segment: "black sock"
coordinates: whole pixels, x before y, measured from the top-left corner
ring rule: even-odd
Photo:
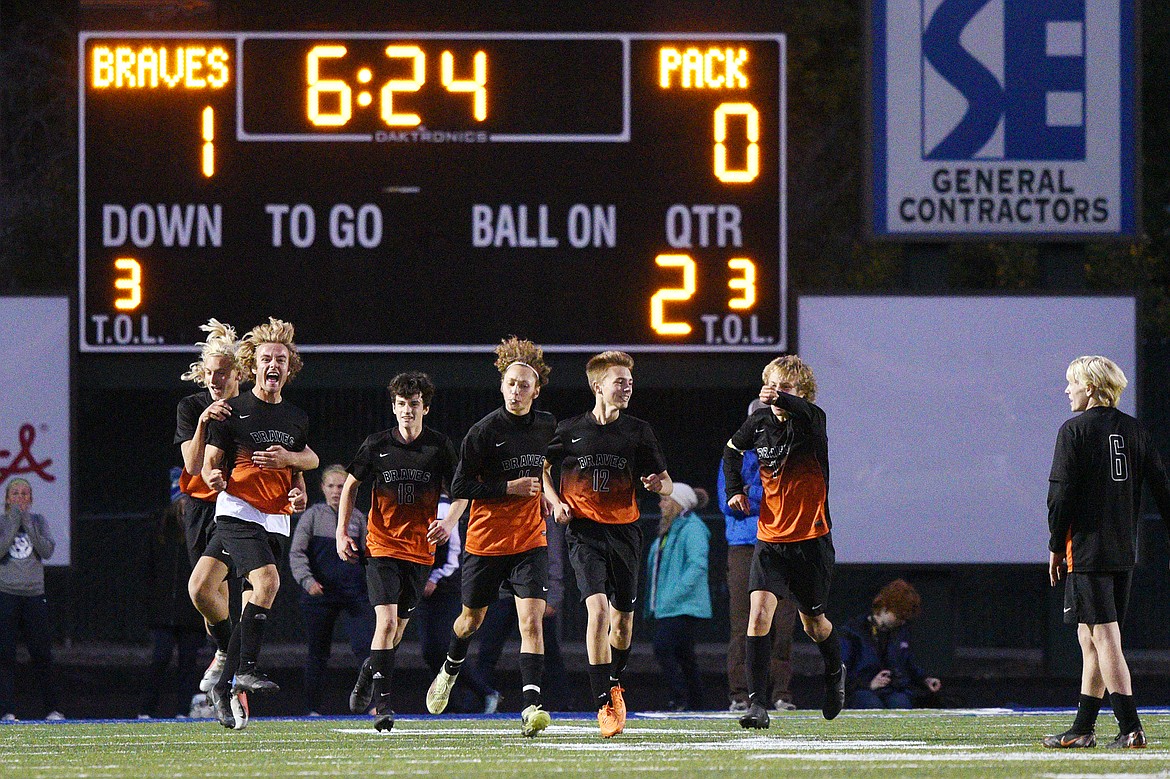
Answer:
[[[1077,734],[1087,734],[1093,732],[1095,728],[1095,723],[1104,699],[1081,694],[1078,701],[1077,714],[1070,732]]]
[[[444,665],[444,669],[449,675],[454,676],[459,674],[463,663],[466,657],[471,640],[473,634],[463,638],[458,637],[453,631],[452,633],[447,652],[447,657]]]
[[[237,623],[231,634],[228,644],[224,668],[220,678],[215,687],[216,691],[224,698],[229,694],[233,678],[238,670],[240,659],[241,635],[241,625]]]
[[[619,649],[611,645],[612,667],[610,678],[611,686],[620,686],[621,675],[625,669],[631,652],[631,648]]]
[[[522,687],[522,709],[530,705],[541,705],[541,686],[544,667],[544,654],[520,652],[520,668]]]
[[[596,708],[601,708],[610,703],[610,684],[609,677],[612,664],[589,664],[588,671],[591,691],[595,700]]]
[[[754,704],[758,703],[765,708],[769,706],[764,696],[768,685],[768,678],[771,650],[770,635],[756,636],[747,635],[745,645],[745,662],[747,669],[749,696],[749,701]]]
[[[260,651],[264,629],[269,613],[269,609],[250,602],[245,606],[241,615],[240,625],[241,631],[239,669],[236,673],[246,673],[254,671]]]
[[[209,626],[209,630],[218,650],[226,653],[231,637],[233,628],[229,618]]]
[[[835,632],[835,628],[832,628],[829,634],[823,641],[817,642],[817,647],[821,654],[825,664],[825,675],[833,675],[841,671],[842,662],[840,644]]]
[[[392,677],[395,663],[395,648],[389,649],[371,650],[370,657],[373,688],[373,701],[376,705],[376,710],[379,714],[390,707],[389,702]]]
[[[1114,714],[1118,721],[1120,728],[1120,733],[1127,734],[1142,728],[1134,700],[1132,695],[1124,695],[1112,691],[1109,695]]]

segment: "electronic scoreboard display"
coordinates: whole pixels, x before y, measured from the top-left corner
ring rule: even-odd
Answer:
[[[785,39],[777,33],[480,33],[102,32],[79,33],[80,350],[87,352],[188,351],[212,315],[245,330],[273,315],[293,322],[304,349],[326,351],[481,351],[510,333],[532,338],[552,351],[589,351],[610,347],[643,352],[776,351],[786,349],[785,167]]]

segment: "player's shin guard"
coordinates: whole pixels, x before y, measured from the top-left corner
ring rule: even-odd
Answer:
[[[230,619],[225,619],[217,623],[209,625],[209,631],[216,645],[218,651],[227,652],[232,635],[233,629]]]
[[[390,701],[391,681],[395,665],[395,648],[389,649],[371,650],[372,692],[372,700],[375,704],[377,713],[381,714],[391,709]]]
[[[241,625],[237,623],[231,634],[228,644],[226,660],[220,677],[214,687],[225,702],[229,699],[232,681],[239,667],[241,647],[241,636],[242,630]]]
[[[451,637],[444,666],[446,673],[452,676],[457,676],[460,672],[470,644],[472,636],[461,638],[452,631]]]
[[[522,687],[522,708],[526,708],[530,705],[541,706],[541,688],[544,666],[544,654],[520,652],[520,668]]]
[[[597,665],[589,664],[588,673],[591,691],[594,699],[595,708],[601,708],[610,703],[610,691],[611,685],[609,680],[611,664],[606,663]]]
[[[269,609],[249,602],[242,611],[240,623],[240,644],[239,667],[236,673],[248,673],[254,670],[257,662],[262,642],[264,629],[269,615]]]
[[[1078,734],[1086,734],[1094,732],[1098,714],[1104,699],[1081,694],[1078,701],[1077,713],[1071,731]]]
[[[745,643],[745,663],[747,668],[749,699],[751,703],[758,703],[766,708],[767,704],[766,697],[771,648],[769,635],[757,636],[747,635]]]
[[[611,686],[620,686],[621,682],[621,675],[625,670],[631,651],[631,647],[620,649],[611,645],[612,667],[610,674],[610,682]]]
[[[1109,695],[1113,710],[1119,724],[1121,734],[1128,734],[1143,729],[1137,712],[1135,703],[1132,695],[1125,695],[1112,691]]]
[[[826,674],[833,674],[841,667],[842,663],[840,645],[839,639],[836,635],[835,628],[832,628],[828,636],[822,641],[816,643],[818,649],[824,660]]]

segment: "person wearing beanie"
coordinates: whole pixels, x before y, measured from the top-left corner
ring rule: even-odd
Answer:
[[[657,538],[651,543],[647,567],[648,588],[645,603],[645,616],[654,618],[654,652],[670,691],[669,708],[674,711],[698,710],[705,709],[703,691],[695,654],[695,639],[703,621],[712,617],[708,572],[709,530],[696,512],[707,505],[707,492],[676,481],[671,495],[658,498],[661,515]]]

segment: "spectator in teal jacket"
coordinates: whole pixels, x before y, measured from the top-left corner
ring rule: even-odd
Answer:
[[[654,653],[670,688],[670,708],[676,711],[704,709],[702,689],[695,653],[695,638],[701,621],[712,616],[708,578],[708,557],[710,533],[702,519],[695,512],[708,504],[707,492],[676,481],[672,495],[660,497],[661,517],[658,536],[651,544],[647,572],[649,590],[645,608],[646,616],[655,618]]]

